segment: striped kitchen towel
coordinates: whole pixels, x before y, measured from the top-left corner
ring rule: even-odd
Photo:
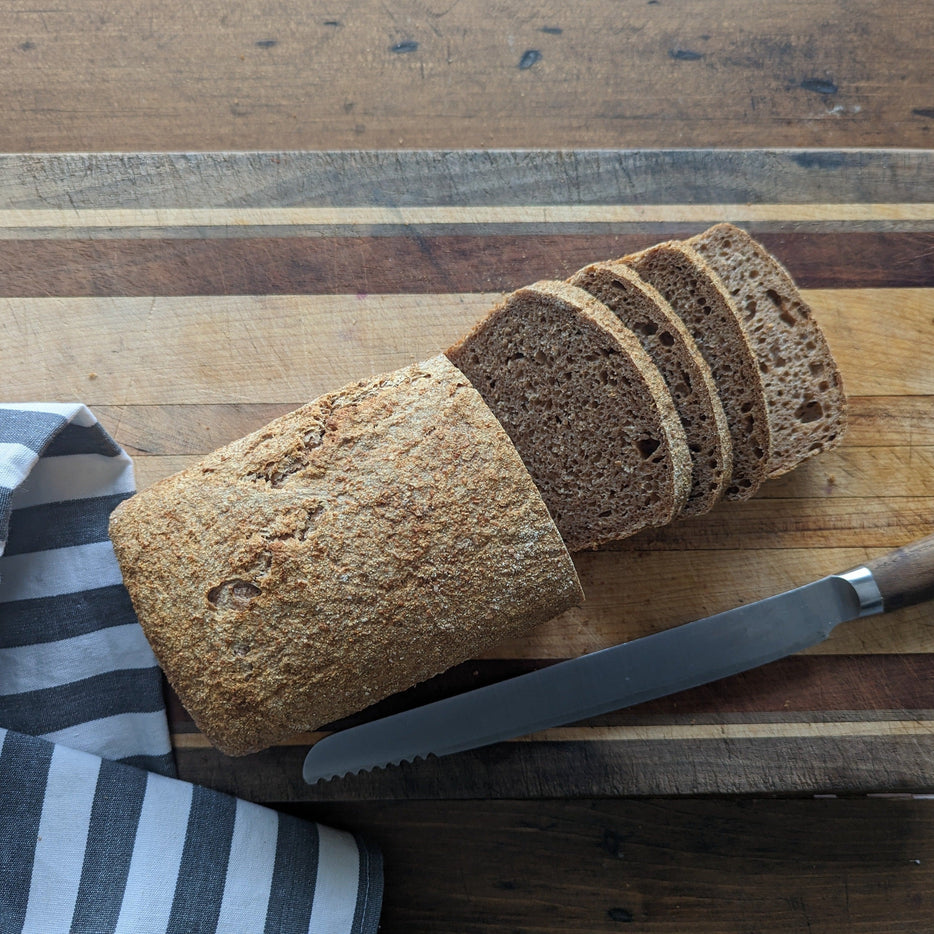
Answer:
[[[19,932],[173,932],[320,932],[326,934],[374,934],[378,924],[383,889],[380,853],[362,839],[176,779],[163,700],[161,673],[132,610],[106,531],[111,510],[134,491],[132,462],[81,404],[0,405],[0,934]]]

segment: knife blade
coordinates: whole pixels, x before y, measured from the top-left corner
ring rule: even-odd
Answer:
[[[763,600],[390,716],[333,733],[316,743],[304,758],[303,779],[309,783],[433,755],[439,757],[596,716],[724,678],[796,653],[826,640],[835,626],[847,621],[892,610],[934,597],[934,534],[853,569],[821,579]]]

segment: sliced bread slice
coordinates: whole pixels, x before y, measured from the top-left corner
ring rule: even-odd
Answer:
[[[743,316],[747,334],[755,351],[769,403],[773,446],[768,472],[773,478],[790,470],[804,460],[837,444],[846,429],[847,405],[842,378],[821,329],[784,266],[746,232],[730,224],[719,224],[686,241],[715,269]]]
[[[690,456],[675,405],[662,377],[636,338],[607,307],[583,290],[561,282],[543,281],[514,292],[482,319],[464,339],[447,351],[448,359],[466,375],[504,427],[533,478],[568,547],[573,551],[593,547],[631,535],[644,527],[666,524],[682,509],[691,487]]]
[[[673,398],[684,429],[692,460],[692,488],[680,516],[686,517],[704,514],[719,500],[732,477],[732,447],[727,420],[709,368],[684,324],[661,294],[629,267],[619,262],[592,263],[567,280],[573,285],[584,289],[605,304],[637,337],[661,373]]]
[[[709,366],[724,409],[729,427],[733,457],[732,477],[724,495],[726,499],[742,500],[751,497],[767,477],[771,453],[771,431],[765,391],[755,354],[739,313],[716,274],[697,252],[680,242],[671,241],[623,258],[622,262],[631,267],[662,294],[684,323]]]

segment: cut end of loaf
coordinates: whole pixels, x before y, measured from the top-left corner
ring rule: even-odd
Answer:
[[[643,527],[666,524],[682,508],[690,489],[690,457],[674,404],[661,376],[633,334],[603,305],[583,290],[559,282],[541,282],[515,292],[483,319],[463,341],[446,351],[449,358],[469,378],[504,427],[534,479],[568,547],[574,552],[629,536]]]

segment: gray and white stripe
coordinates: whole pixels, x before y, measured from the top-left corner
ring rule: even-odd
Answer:
[[[375,934],[381,899],[381,862],[379,853],[350,833],[322,827],[204,788],[0,729],[0,800],[5,814],[16,803],[17,821],[0,820],[0,848],[15,858],[0,862],[0,929],[35,934],[65,931],[125,934],[280,932],[284,934]]]
[[[318,932],[322,934],[376,934],[381,901],[382,871],[380,854],[359,839],[175,779],[159,667],[136,619],[106,532],[111,510],[134,490],[132,463],[84,406],[74,404],[0,405],[0,929],[4,932],[133,932]]]
[[[161,672],[128,602],[122,595],[122,577],[106,530],[112,509],[135,490],[132,463],[85,406],[76,403],[6,404],[0,408],[0,723],[7,728],[57,741],[112,759],[127,761],[168,774],[174,773],[163,699]],[[88,612],[88,606],[116,613]]]

